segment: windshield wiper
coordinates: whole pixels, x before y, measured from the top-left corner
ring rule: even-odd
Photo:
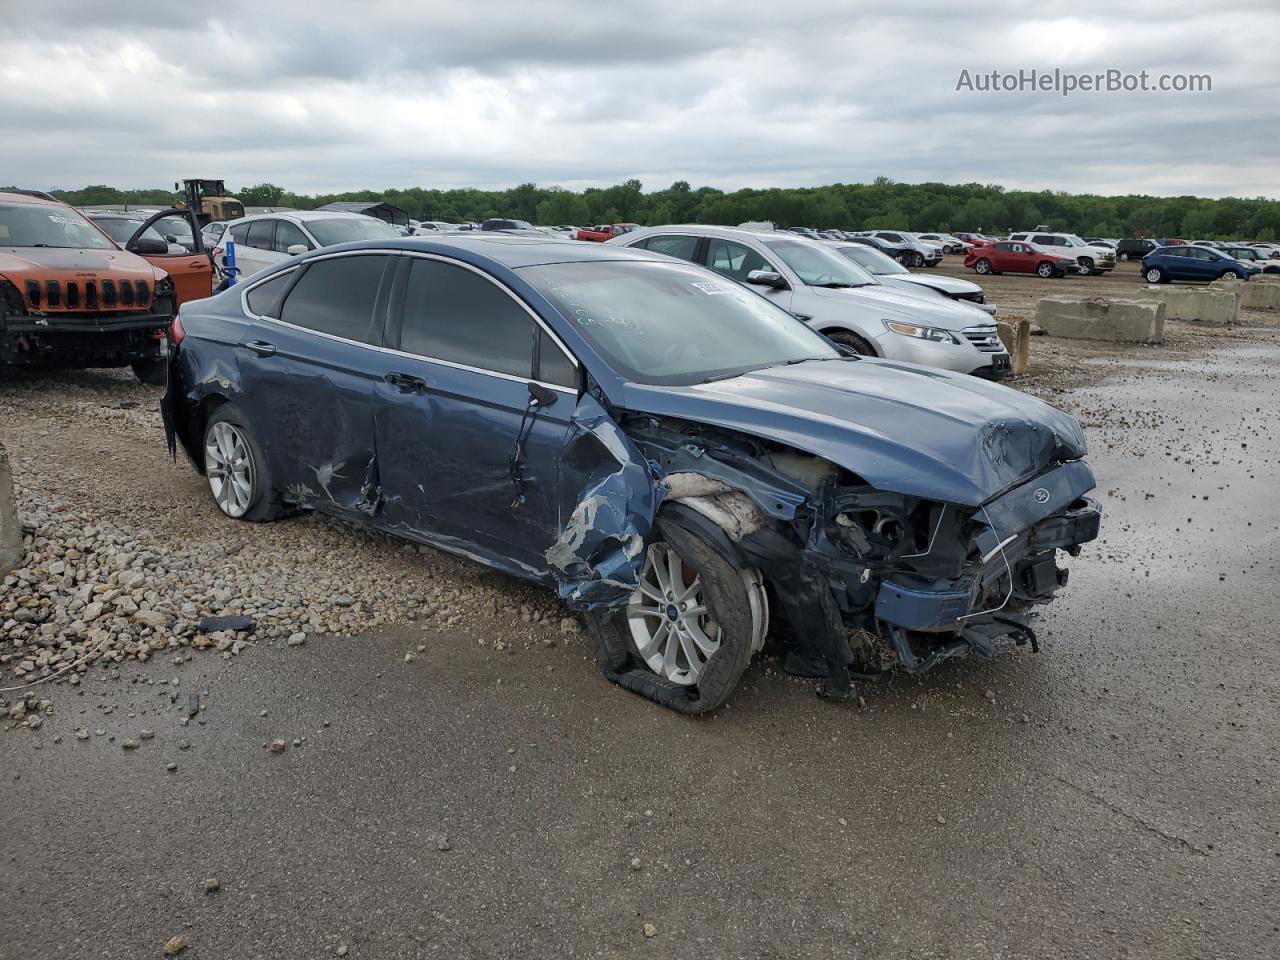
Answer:
[[[849,288],[856,286],[855,284],[838,281],[830,281],[822,283],[813,284],[813,286],[832,289]]]

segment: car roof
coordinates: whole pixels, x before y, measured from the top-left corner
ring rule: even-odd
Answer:
[[[647,234],[663,232],[675,232],[687,235],[702,236],[721,236],[756,239],[784,239],[789,241],[804,240],[816,242],[811,238],[784,230],[758,230],[735,227],[704,224],[672,224],[655,227],[642,227],[625,235],[628,240],[641,238]]]
[[[0,191],[0,201],[19,203],[25,203],[35,205],[47,205],[51,203],[61,206],[71,206],[55,198],[51,199],[25,194]]]
[[[545,235],[540,239],[536,237],[474,231],[430,237],[402,237],[365,241],[324,248],[317,255],[330,255],[336,250],[375,249],[447,254],[464,251],[481,256],[510,269],[558,263],[630,260],[669,263],[682,263],[665,255],[641,249],[634,249],[621,246],[556,239]]]

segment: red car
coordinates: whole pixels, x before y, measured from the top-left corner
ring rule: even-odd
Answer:
[[[1078,272],[1078,267],[1075,260],[1051,254],[1030,243],[1004,240],[1000,240],[981,246],[973,247],[965,253],[964,267],[974,269],[978,274],[1021,273],[1033,273],[1045,278],[1065,276],[1069,272]]]
[[[576,239],[584,241],[597,242],[604,242],[612,238],[637,229],[639,225],[635,223],[618,223],[609,225],[600,225],[582,228],[578,231]]]

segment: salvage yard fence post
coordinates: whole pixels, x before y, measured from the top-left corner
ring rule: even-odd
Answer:
[[[22,550],[21,529],[18,523],[8,456],[2,443],[0,443],[0,576],[4,576],[19,565],[22,558]]]

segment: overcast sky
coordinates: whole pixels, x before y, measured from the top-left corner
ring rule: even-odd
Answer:
[[[1280,197],[1280,5],[1270,0],[1036,3],[816,0],[577,3],[552,0],[399,2],[223,0],[213,3],[0,0],[5,35],[0,56],[1,182],[46,189],[105,183],[123,187],[163,186],[188,175],[221,178],[234,187],[269,181],[303,193],[403,186],[609,185],[634,176],[654,190],[679,179],[723,189],[894,180],[998,183],[1018,189]],[[955,90],[961,75],[1034,69],[1212,75],[1212,92],[981,93]]]

